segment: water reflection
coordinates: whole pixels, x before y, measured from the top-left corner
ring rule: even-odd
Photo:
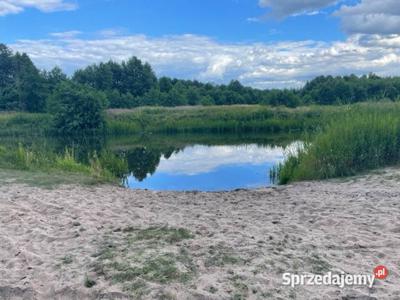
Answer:
[[[162,157],[161,162],[157,170],[158,172],[179,174],[182,175],[198,175],[196,174],[211,172],[222,166],[237,165],[261,165],[267,162],[275,164],[282,161],[284,149],[281,147],[259,146],[254,144],[252,145],[224,146],[208,146],[200,145],[187,147],[182,152],[174,154],[170,158],[166,157]]]
[[[148,175],[154,174],[158,165],[159,165],[162,154],[159,150],[155,149],[154,150],[144,147],[140,147],[126,152],[126,155],[128,163],[128,167],[131,174],[140,182],[147,178]]]
[[[146,158],[142,157],[137,157],[134,165],[141,167],[139,176],[133,171],[131,175],[127,177],[126,186],[132,188],[136,188],[158,190],[197,190],[206,191],[229,190],[240,188],[258,188],[272,185],[269,175],[269,170],[284,159],[286,147],[278,146],[266,146],[254,144],[249,145],[235,145],[213,146],[199,145],[189,146],[179,151],[174,151],[172,155],[164,155],[160,153],[149,155],[149,148],[140,154],[146,153]],[[144,168],[143,161],[155,163],[150,168]],[[132,166],[130,163],[130,169],[132,170]],[[137,166],[133,170],[138,170]]]
[[[138,188],[160,190],[201,190],[205,191],[228,190],[239,188],[245,188],[262,187],[270,185],[269,170],[283,160],[285,152],[297,137],[290,136],[236,135],[150,135],[148,136],[127,136],[117,137],[105,136],[87,137],[83,136],[66,139],[36,139],[30,138],[2,140],[3,143],[10,147],[17,147],[20,143],[41,153],[64,153],[66,149],[72,149],[77,160],[83,163],[88,163],[94,152],[101,156],[111,154],[125,161],[127,165],[127,170],[124,169],[121,179],[129,188]]]

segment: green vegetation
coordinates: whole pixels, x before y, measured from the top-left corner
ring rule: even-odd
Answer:
[[[31,171],[17,170],[13,170],[0,168],[0,185],[15,184],[22,184],[34,187],[38,187],[48,189],[52,189],[56,188],[61,185],[75,184],[78,185],[93,185],[98,184],[99,180],[88,175],[83,174],[79,173],[73,173],[57,171],[45,171],[35,170]]]
[[[396,164],[400,162],[400,105],[396,103],[358,105],[350,108],[339,118],[332,121],[319,133],[301,149],[289,156],[286,162],[278,168],[277,173],[280,183],[284,184],[293,181],[321,179],[348,176],[372,169]]]
[[[196,285],[199,268],[203,265],[207,268],[215,268],[220,270],[223,277],[225,272],[223,267],[227,265],[243,264],[247,262],[235,255],[235,251],[222,242],[210,247],[207,253],[197,247],[199,240],[195,240],[196,236],[185,228],[178,228],[163,226],[138,228],[131,226],[123,228],[114,228],[106,235],[100,244],[98,251],[92,255],[92,263],[88,272],[97,276],[96,280],[101,278],[119,286],[134,299],[140,299],[152,296],[151,291],[160,291],[156,295],[167,297],[165,286],[186,286],[192,289],[199,289]],[[232,292],[232,296],[236,294],[245,297],[259,292],[251,286],[247,285],[246,278],[236,275],[233,270],[229,270],[229,279]],[[203,288],[210,293],[214,293],[218,291],[217,287],[211,285]]]
[[[175,281],[185,281],[188,275],[179,271],[177,264],[178,258],[172,254],[168,253],[166,254],[162,254],[155,257],[146,259],[141,267],[134,267],[130,266],[125,263],[117,263],[113,265],[116,272],[113,276],[113,281],[119,283],[123,283],[130,282],[138,278],[140,278],[144,280],[163,284]]]
[[[208,134],[199,134],[195,133],[191,134],[160,134],[138,135],[134,135],[112,136],[107,140],[107,144],[110,150],[115,152],[128,151],[138,148],[145,148],[157,150],[167,157],[169,157],[170,151],[175,152],[185,148],[186,146],[198,144],[211,146],[226,145],[253,144],[268,146],[280,146],[285,147],[297,139],[301,139],[303,133],[297,132],[291,134],[284,132],[276,134],[267,134],[261,132],[257,133]]]
[[[42,112],[45,110],[46,102],[46,84],[42,75],[27,55],[18,53],[14,54],[4,45],[0,43],[0,110],[17,110],[31,112]]]
[[[254,106],[233,106],[207,107],[170,109],[166,108],[143,108],[132,110],[112,110],[108,111],[107,121],[108,125],[108,134],[117,135],[140,133],[252,133],[270,133],[313,130],[317,128],[333,116],[345,109],[338,107],[330,107],[312,106],[293,109],[287,108],[274,108],[270,107],[253,105]]]
[[[73,150],[66,149],[63,154],[59,154],[42,149],[28,148],[19,144],[18,147],[8,147],[0,146],[0,168],[27,171],[42,171],[76,173],[91,177],[99,182],[110,181],[115,181],[122,172],[127,172],[127,166],[125,161],[121,161],[116,157],[111,157],[111,153],[105,153],[103,158],[98,156],[95,152],[90,155],[87,160],[87,163],[79,162],[76,157]],[[111,159],[118,162],[113,168],[107,169],[108,163]],[[125,171],[121,170],[125,168]]]
[[[50,115],[46,114],[41,114],[25,113],[21,112],[17,113],[13,112],[0,112],[0,137],[13,136],[32,136],[30,137],[48,135],[51,129],[51,123],[52,119]]]
[[[233,253],[233,250],[226,247],[223,246],[225,245],[218,244],[218,245],[211,247],[210,248],[208,252],[209,254],[204,263],[205,267],[209,268],[210,267],[222,267],[226,265],[233,265],[238,264],[243,262],[243,259],[242,259]]]
[[[62,135],[81,134],[86,131],[100,130],[104,129],[104,125],[103,110],[106,105],[106,98],[104,94],[87,86],[74,83],[65,76],[60,69],[56,68],[49,72],[42,72],[38,70],[30,59],[27,54],[13,53],[4,45],[0,43],[0,111],[17,111],[35,113],[48,113],[55,116],[51,119],[46,119],[46,123],[41,125],[38,129],[47,132],[51,129],[53,133]],[[43,118],[36,116],[31,117],[16,115],[7,120],[10,127],[6,132],[13,134],[19,133],[21,131],[15,131],[12,121],[22,125],[27,122],[41,122]],[[4,128],[0,128],[0,130],[4,132]],[[28,128],[28,132],[33,130]]]
[[[123,230],[117,230],[113,232],[113,237],[114,243],[107,242],[107,236],[99,251],[93,255],[96,259],[92,265],[92,269],[99,277],[101,276],[115,284],[122,285],[123,289],[128,292],[135,298],[141,298],[150,292],[148,287],[156,285],[163,286],[167,284],[176,282],[187,283],[192,279],[196,272],[196,267],[190,254],[179,243],[183,241],[195,237],[187,230],[182,228],[160,227],[154,227],[139,229],[128,227]]]
[[[62,263],[62,264],[67,265],[71,264],[73,262],[73,258],[69,255],[65,256],[61,259]]]
[[[233,293],[232,300],[244,300],[249,298],[250,297],[250,293],[257,294],[258,290],[254,287],[251,288],[247,283],[246,285],[246,277],[244,276],[239,275],[235,275],[230,278],[229,278],[232,283],[232,285],[234,289]]]
[[[190,133],[278,133],[296,132],[314,130],[326,122],[330,118],[342,112],[345,108],[330,106],[311,106],[292,109],[283,107],[277,108],[265,106],[253,105],[249,106],[227,106],[170,108],[141,108],[130,110],[109,110],[105,117],[108,135],[115,136],[119,135],[161,133],[161,134]],[[54,118],[51,114],[5,113],[0,113],[0,136],[50,136],[54,127],[59,134],[66,135],[88,133],[93,133],[101,137],[103,132],[95,129],[103,127],[101,114],[96,112],[93,117],[79,117],[84,115],[76,112],[70,114],[60,113],[57,118],[57,125],[53,126]],[[76,104],[75,109],[79,109]]]
[[[187,239],[193,238],[193,235],[187,230],[183,228],[179,228],[157,227],[152,227],[136,231],[136,235],[135,237],[137,241],[143,240],[147,240],[163,241],[169,244],[173,244],[181,241]],[[129,231],[129,227],[128,229],[123,231]]]
[[[91,288],[96,285],[96,281],[92,279],[90,279],[86,274],[84,281],[84,286],[87,288]]]
[[[65,82],[65,83],[60,84],[49,99],[49,111],[54,113],[54,128],[57,134],[63,136],[70,136],[87,133],[94,134],[97,132],[104,130],[105,122],[103,112],[106,101],[104,94],[100,93],[93,89],[85,86]]]
[[[104,92],[109,100],[110,108],[130,108],[142,106],[164,106],[169,107],[193,105],[222,105],[245,104],[265,104],[273,106],[281,106],[296,107],[301,105],[318,104],[348,104],[372,100],[388,99],[393,100],[399,99],[400,93],[400,78],[381,78],[373,74],[366,76],[358,77],[354,75],[340,77],[320,76],[309,82],[302,89],[268,90],[260,90],[243,86],[240,82],[235,80],[226,85],[216,85],[194,81],[173,79],[165,77],[157,79],[150,65],[140,63],[142,62],[134,57],[120,64],[111,61],[90,66],[76,72],[72,79],[76,82],[89,85]]]

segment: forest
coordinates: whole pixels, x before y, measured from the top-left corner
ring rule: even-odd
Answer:
[[[4,44],[0,44],[0,111],[46,112],[56,112],[57,108],[64,107],[60,102],[77,101],[82,100],[81,105],[90,105],[100,108],[133,108],[143,106],[154,106],[173,107],[177,106],[253,104],[294,107],[315,104],[325,105],[348,104],[373,100],[390,100],[394,101],[400,99],[400,77],[387,77],[383,78],[373,74],[361,76],[352,75],[346,76],[320,76],[306,83],[304,87],[297,89],[282,89],[262,90],[244,86],[239,81],[235,80],[226,85],[218,85],[210,83],[204,83],[194,80],[182,80],[165,77],[158,78],[150,65],[134,57],[120,63],[112,61],[92,65],[76,71],[72,76],[68,76],[58,67],[48,71],[38,69],[26,53],[15,53]]]

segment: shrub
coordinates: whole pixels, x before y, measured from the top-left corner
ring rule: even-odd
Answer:
[[[105,122],[103,110],[106,102],[106,98],[104,94],[88,87],[76,84],[64,82],[60,85],[49,100],[49,110],[55,114],[54,127],[57,134],[70,136],[74,135],[94,132],[103,130],[105,126]]]

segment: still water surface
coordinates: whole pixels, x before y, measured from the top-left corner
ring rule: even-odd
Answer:
[[[232,190],[240,188],[258,188],[271,186],[270,169],[283,161],[288,148],[283,146],[250,144],[228,145],[216,145],[212,146],[198,144],[185,147],[169,156],[161,156],[160,161],[154,172],[146,174],[143,178],[139,178],[133,174],[130,174],[125,182],[126,187],[137,189],[163,190],[186,191],[190,190],[207,191],[211,191]]]

